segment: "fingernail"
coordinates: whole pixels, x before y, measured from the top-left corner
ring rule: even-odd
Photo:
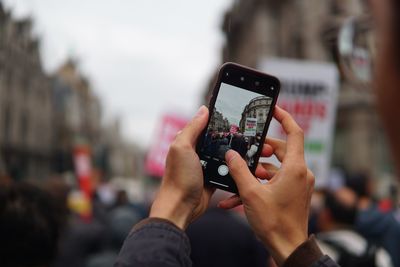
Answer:
[[[196,116],[201,116],[205,113],[206,109],[206,108],[203,104],[199,109],[196,114]]]
[[[236,152],[231,149],[227,151],[225,155],[225,160],[226,158],[227,163],[229,163],[236,158],[237,154]]]

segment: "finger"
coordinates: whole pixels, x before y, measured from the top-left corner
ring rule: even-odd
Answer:
[[[286,153],[286,142],[282,140],[273,138],[267,138],[266,141],[267,144],[272,147],[273,151],[273,153],[277,158],[281,163]]]
[[[218,203],[218,207],[220,208],[227,209],[231,209],[243,204],[239,196],[237,195],[233,195],[235,196],[232,196],[227,199],[223,200]]]
[[[231,149],[225,154],[225,158],[229,169],[229,172],[234,180],[240,192],[246,191],[249,188],[253,186],[259,185],[259,183],[257,179],[253,176],[248,167],[246,163],[237,152]]]
[[[304,160],[304,135],[302,130],[289,113],[278,106],[276,106],[274,110],[274,116],[277,121],[282,125],[283,129],[287,135],[286,158],[299,160],[299,157]]]
[[[265,143],[263,146],[261,154],[261,157],[268,157],[272,156],[274,151],[273,150],[272,146],[269,146],[271,145]]]
[[[263,168],[261,164],[258,164],[258,165],[255,172],[255,176],[260,179],[270,179],[270,176],[268,172],[265,168]]]
[[[206,126],[208,121],[208,115],[209,113],[208,108],[203,105],[204,106],[201,106],[197,113],[189,123],[188,123],[177,137],[178,142],[179,141],[184,140],[188,142],[193,146],[195,145],[198,138]]]
[[[278,169],[276,166],[270,163],[260,163],[262,164],[258,164],[255,174],[257,178],[265,180],[269,180],[277,173]]]
[[[311,170],[307,169],[307,177],[308,195],[307,210],[310,210],[311,200],[314,189],[315,182],[315,178],[314,175]]]
[[[217,188],[213,187],[206,186],[204,192],[205,196],[207,199],[207,201],[209,201],[214,193],[215,193],[216,189]]]

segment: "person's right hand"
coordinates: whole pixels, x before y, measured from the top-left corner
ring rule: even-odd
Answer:
[[[239,191],[240,196],[235,196],[220,202],[218,207],[229,209],[243,203],[246,215],[251,227],[267,248],[278,265],[282,265],[289,255],[308,238],[308,224],[309,206],[314,184],[314,177],[311,171],[307,169],[304,157],[304,138],[303,131],[286,111],[276,106],[274,116],[281,124],[287,135],[287,142],[274,139],[267,139],[262,156],[270,156],[274,153],[281,163],[280,169],[270,164],[260,164],[256,172],[257,177],[270,180],[267,184],[261,184],[250,172],[246,163],[237,152],[230,150],[226,153],[226,161],[229,167],[230,173],[235,181]]]

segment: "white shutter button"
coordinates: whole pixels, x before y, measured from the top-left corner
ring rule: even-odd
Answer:
[[[229,172],[229,170],[227,166],[225,165],[221,165],[218,167],[218,171],[219,175],[224,176],[226,176]]]

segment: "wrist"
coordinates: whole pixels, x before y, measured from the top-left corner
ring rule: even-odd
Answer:
[[[178,194],[172,194],[166,195],[160,192],[153,203],[151,208],[149,217],[154,218],[160,218],[165,219],[175,224],[179,229],[185,230],[189,223],[192,209],[188,208],[185,204],[182,197]]]
[[[264,243],[268,249],[270,251],[271,255],[277,264],[278,266],[282,266],[283,264],[292,253],[302,244],[308,239],[306,235],[293,236],[285,235],[286,236],[275,238],[271,238],[268,243],[268,245],[265,241]]]

